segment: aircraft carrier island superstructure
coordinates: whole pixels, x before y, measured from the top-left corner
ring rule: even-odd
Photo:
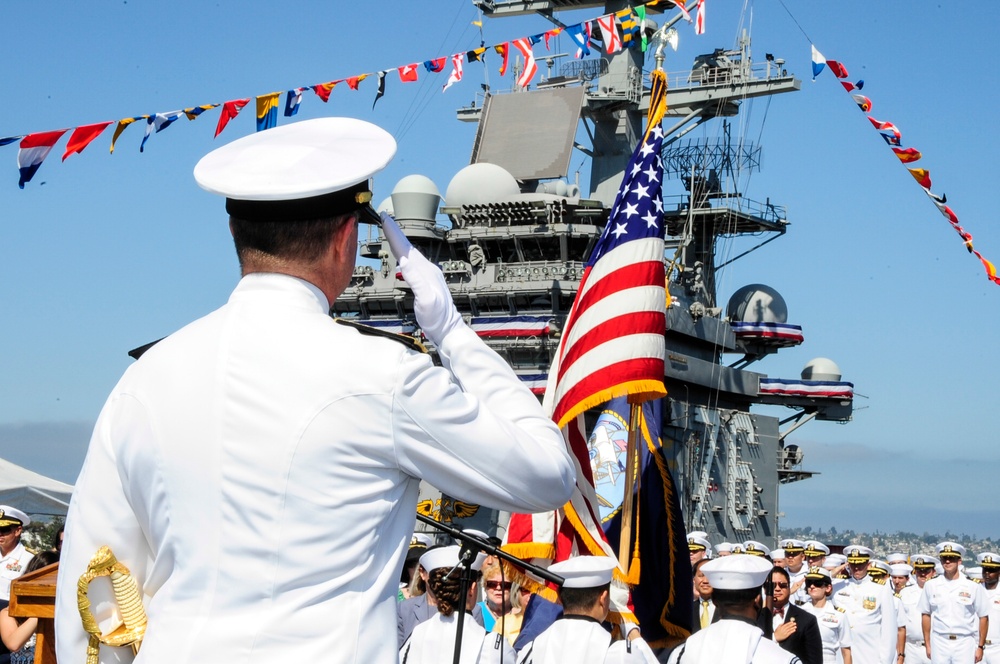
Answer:
[[[771,378],[747,368],[783,348],[803,343],[802,328],[788,323],[785,303],[774,289],[754,283],[735,291],[724,308],[716,298],[716,247],[721,239],[755,236],[766,243],[784,233],[789,225],[784,208],[767,200],[757,203],[738,191],[737,174],[759,167],[759,147],[729,139],[728,118],[738,114],[744,100],[798,90],[800,83],[771,55],[760,65],[751,61],[749,38],[744,36],[737,49],[699,55],[689,69],[669,76],[663,155],[665,175],[675,180],[675,196],[664,188],[669,300],[667,312],[665,382],[669,394],[663,405],[662,437],[672,463],[688,530],[706,530],[715,541],[756,540],[776,546],[779,485],[807,478],[802,451],[786,437],[807,420],[850,421],[854,386],[842,380],[835,363],[818,357],[793,380]],[[556,75],[551,69],[534,90],[485,95],[482,102],[458,112],[459,119],[479,122],[471,163],[456,174],[443,195],[429,178],[414,174],[399,181],[380,209],[391,211],[413,244],[442,269],[460,312],[485,342],[502,355],[536,395],[544,391],[548,369],[590,253],[607,219],[628,158],[641,135],[647,92],[639,48],[565,63]],[[412,311],[412,298],[383,237],[361,240],[360,260],[351,284],[332,306],[332,315],[421,338]],[[436,494],[428,487],[421,492],[421,512],[494,533],[504,516]],[[537,1],[483,2],[478,3],[489,16],[537,11],[549,17],[560,10],[603,6],[607,12],[622,8],[619,3]],[[590,161],[590,194],[582,195],[579,184],[567,180],[571,155],[582,152]],[[669,9],[662,27],[646,25],[658,63],[671,39]],[[706,122],[722,123],[718,139],[685,140],[684,135]],[[783,419],[750,410],[763,404],[787,406],[792,413]]]

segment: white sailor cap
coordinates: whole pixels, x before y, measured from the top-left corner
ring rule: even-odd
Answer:
[[[966,551],[963,545],[950,541],[946,541],[939,543],[936,547],[936,552],[939,558],[954,557],[962,558],[965,554]]]
[[[829,555],[830,551],[829,547],[821,542],[814,540],[805,541],[805,555],[807,558],[814,557],[820,557]]]
[[[905,563],[898,563],[890,565],[890,575],[894,577],[909,577],[913,571],[913,567]]]
[[[976,559],[980,566],[989,570],[1000,568],[1000,555],[992,552],[984,552],[977,555]]]
[[[4,505],[0,505],[0,527],[15,525],[26,526],[30,525],[31,521],[30,517],[25,512],[10,506]]]
[[[586,556],[577,556],[550,566],[549,571],[564,578],[563,588],[595,588],[603,586],[609,583],[617,566],[617,561],[607,556]]]
[[[249,221],[288,221],[324,218],[359,211],[363,221],[378,223],[378,217],[370,203],[372,196],[368,180],[389,163],[396,151],[396,142],[390,134],[375,125],[358,119],[329,117],[298,122],[255,133],[232,142],[213,151],[201,159],[194,169],[194,177],[202,189],[227,197],[227,210],[231,216]]]
[[[687,539],[689,551],[693,552],[710,550],[711,545],[707,539],[699,536],[689,535]]]
[[[910,561],[915,569],[924,568],[934,568],[937,562],[934,557],[923,554],[916,554],[912,556]]]
[[[886,562],[891,565],[903,563],[907,563],[907,555],[903,553],[899,552],[894,552],[886,556]]]
[[[842,554],[834,553],[830,553],[827,557],[824,567],[829,569],[833,569],[840,566],[845,564],[847,562],[847,558]]]
[[[775,549],[770,552],[770,557],[772,561],[777,561],[786,559],[786,550],[778,548],[780,549]]]
[[[756,588],[762,586],[773,568],[772,564],[764,558],[752,555],[734,555],[714,559],[700,567],[713,589],[720,590],[738,590]]]
[[[419,562],[425,571],[430,572],[435,569],[442,568],[451,568],[457,566],[459,561],[460,546],[441,546],[440,547],[430,548],[419,558]]]
[[[721,542],[713,547],[717,554],[726,553],[733,553],[734,544],[730,542]]]
[[[783,549],[788,554],[797,554],[804,551],[806,546],[805,542],[797,539],[784,539],[779,541],[779,548]]]
[[[848,563],[861,564],[868,562],[873,553],[872,549],[865,546],[852,544],[847,547],[844,552],[846,554]]]
[[[770,555],[770,550],[760,542],[752,540],[748,540],[743,543],[743,553],[760,557],[766,557]]]

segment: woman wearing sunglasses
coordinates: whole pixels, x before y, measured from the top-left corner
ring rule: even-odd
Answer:
[[[850,627],[846,613],[836,608],[829,599],[832,592],[833,584],[831,573],[824,568],[811,567],[804,577],[805,589],[811,602],[802,607],[816,616],[821,631],[824,664],[833,664],[838,661],[836,655],[838,648],[842,653],[844,664],[852,664]]]

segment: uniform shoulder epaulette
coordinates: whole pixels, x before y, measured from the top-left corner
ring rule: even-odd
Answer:
[[[846,609],[842,607],[834,607],[836,610],[842,613],[846,613]]]
[[[352,328],[365,335],[380,337],[400,343],[412,350],[422,353],[428,353],[427,349],[417,340],[409,336],[390,332],[348,319],[340,318],[335,318],[334,321],[339,324]]]

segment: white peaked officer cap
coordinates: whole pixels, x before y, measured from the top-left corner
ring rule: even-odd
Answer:
[[[705,574],[712,588],[719,590],[738,590],[756,588],[762,586],[773,568],[772,564],[763,557],[751,555],[733,555],[714,559],[701,566],[700,570]]]
[[[905,563],[898,563],[890,565],[890,575],[896,577],[909,577],[913,571],[913,567]]]
[[[5,505],[0,505],[0,527],[4,527],[12,525],[29,526],[31,521],[30,517],[24,512],[16,508]]]
[[[873,553],[871,548],[861,545],[851,544],[844,551],[847,557],[847,563],[863,564],[869,561]]]
[[[821,567],[811,567],[805,575],[805,579],[822,580],[832,580],[832,576],[830,571]]]
[[[969,578],[975,580],[981,581],[983,568],[980,566],[967,568],[966,573]]]
[[[414,533],[411,538],[410,547],[430,547],[433,543],[434,540],[432,536],[426,533]]]
[[[964,546],[955,542],[949,541],[940,542],[936,547],[936,552],[938,557],[953,556],[963,557],[966,552]]]
[[[1000,565],[1000,555],[993,552],[985,552],[979,554],[976,559],[980,566],[989,570],[997,569]]]
[[[766,557],[770,555],[771,551],[760,542],[752,540],[743,542],[743,553],[760,557]]]
[[[911,557],[911,563],[916,568],[934,568],[937,562],[936,559],[931,556],[923,554],[916,554]]]
[[[711,550],[711,546],[708,540],[702,537],[691,535],[687,537],[689,551],[693,552],[705,550],[709,551]]]
[[[549,566],[549,571],[564,578],[563,588],[594,588],[603,586],[609,583],[617,566],[617,561],[607,556],[578,556]]]
[[[806,557],[822,557],[830,554],[830,550],[829,547],[821,542],[814,540],[805,541],[805,553]]]
[[[194,178],[203,189],[226,197],[229,215],[249,221],[288,221],[327,218],[356,211],[360,211],[362,220],[377,224],[378,217],[370,203],[372,196],[368,180],[389,163],[396,152],[396,142],[390,134],[373,124],[353,118],[320,118],[285,125],[243,137],[213,151],[201,159],[194,169]]]
[[[797,553],[805,549],[805,542],[794,538],[790,539],[784,539],[779,541],[779,548],[792,553]]]
[[[444,546],[430,549],[419,558],[420,565],[428,572],[441,568],[453,568],[459,564],[459,560],[460,546]]]

